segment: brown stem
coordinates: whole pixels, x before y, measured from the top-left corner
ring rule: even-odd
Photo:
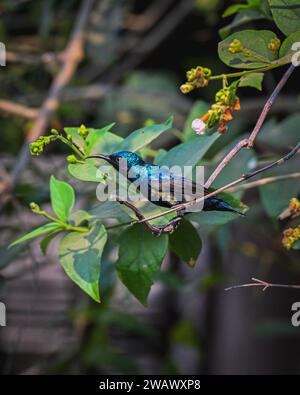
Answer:
[[[277,176],[263,178],[259,180],[247,183],[246,184],[230,188],[226,191],[229,193],[234,193],[234,192],[247,190],[252,188],[266,185],[270,183],[278,182],[279,181],[283,181],[291,179],[295,179],[300,178],[300,172],[294,172],[294,173]]]
[[[294,285],[278,284],[274,284],[267,282],[263,280],[255,279],[257,278],[252,278],[253,283],[244,284],[236,285],[226,288],[225,291],[242,288],[259,286],[262,287],[262,291],[264,291],[269,288],[273,287],[274,288],[287,288],[300,289],[300,285]]]

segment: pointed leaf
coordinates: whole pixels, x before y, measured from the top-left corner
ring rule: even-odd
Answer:
[[[58,223],[51,222],[49,223],[47,223],[37,228],[21,237],[16,240],[12,243],[11,243],[9,247],[15,246],[15,245],[23,242],[37,237],[45,234],[50,233],[56,230],[61,229],[60,225],[56,224]]]
[[[172,127],[173,117],[170,117],[165,123],[161,124],[156,124],[141,128],[133,132],[118,145],[118,150],[122,150],[137,151],[149,144],[163,133]]]
[[[140,225],[136,225],[130,228],[129,228],[121,235],[120,240],[119,257],[115,267],[121,280],[128,289],[142,304],[146,305],[149,292],[153,282],[153,276],[159,273],[162,261],[167,251],[168,245],[168,238],[165,234],[158,238],[153,235],[142,226]]]
[[[99,284],[101,269],[101,258],[103,250],[107,240],[107,235],[105,227],[102,224],[98,223],[85,233],[77,232],[72,232],[68,234],[60,241],[59,250],[59,257],[61,264],[69,277],[84,291],[96,301],[100,303],[100,295]]]
[[[189,221],[183,220],[175,231],[175,232],[171,234],[169,238],[171,250],[179,257],[190,266],[194,267],[197,259],[201,251],[202,246],[202,242],[200,237],[197,231],[193,225]]]
[[[157,164],[161,166],[164,165],[171,167],[174,166],[195,166],[199,161],[205,154],[215,141],[220,137],[220,133],[215,133],[210,136],[196,136],[198,137],[189,141],[178,145],[166,153]]]
[[[277,53],[269,49],[268,45],[272,39],[276,38],[276,34],[270,31],[264,30],[243,30],[243,31],[232,34],[224,40],[219,43],[218,48],[219,57],[228,66],[236,68],[253,69],[270,65],[277,57]],[[249,51],[249,55],[246,56],[243,52],[232,53],[228,50],[230,45],[234,39],[239,40],[243,46],[245,50]]]
[[[51,201],[52,207],[58,218],[63,221],[67,221],[70,214],[73,208],[75,200],[75,195],[74,190],[71,185],[65,182],[58,180],[52,175],[50,181],[50,189]]]
[[[300,30],[300,5],[299,0],[269,0],[270,8],[275,22],[279,29],[286,35],[288,35],[297,31]]]
[[[98,168],[98,163],[96,160],[92,159],[88,159],[85,163],[81,163],[71,164],[68,165],[68,170],[71,175],[75,178],[81,181],[97,182],[98,183],[104,182],[104,179],[103,174]]]
[[[107,132],[116,124],[114,123],[112,123],[100,129],[96,129],[90,128],[88,129],[89,133],[86,140],[86,147],[85,151],[86,155],[89,155],[93,149],[94,145],[98,143],[98,141],[102,139]]]
[[[264,77],[264,73],[253,73],[249,74],[242,76],[239,83],[239,87],[252,87],[257,89],[261,91],[262,89],[262,82]]]

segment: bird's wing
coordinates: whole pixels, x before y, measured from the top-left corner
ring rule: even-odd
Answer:
[[[148,187],[152,192],[152,196],[154,194],[160,197],[161,200],[172,201],[173,204],[190,200],[201,196],[209,192],[206,188],[200,184],[176,174],[166,170],[162,170],[157,166],[152,166],[149,172],[149,175],[147,179],[143,180],[145,186],[146,182]]]

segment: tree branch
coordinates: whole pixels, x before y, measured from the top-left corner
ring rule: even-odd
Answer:
[[[235,187],[230,188],[226,191],[229,193],[234,193],[234,192],[247,190],[252,188],[266,185],[270,183],[278,182],[279,181],[283,181],[291,179],[295,179],[300,178],[300,172],[295,172],[293,173],[277,176],[263,178],[259,180],[247,183],[246,184]]]
[[[278,284],[274,284],[261,280],[254,278],[252,278],[253,283],[244,284],[236,285],[226,288],[225,291],[229,291],[235,289],[250,287],[258,287],[256,286],[262,287],[262,291],[264,291],[269,288],[273,287],[274,288],[285,288],[300,289],[300,285],[294,285]]]

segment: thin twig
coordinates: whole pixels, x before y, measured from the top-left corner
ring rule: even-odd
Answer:
[[[131,210],[132,210],[138,219],[140,221],[154,234],[159,236],[162,234],[167,233],[171,233],[175,230],[174,224],[170,224],[166,226],[157,226],[149,223],[147,220],[138,208],[129,202],[123,200],[118,197],[114,197],[120,204],[124,205]],[[126,223],[122,224],[118,224],[117,227],[122,226],[132,225],[136,223],[136,221]],[[178,221],[179,223],[179,218]]]
[[[278,95],[295,69],[295,67],[291,64],[280,80],[272,93],[268,99],[248,139],[245,139],[237,143],[235,147],[227,154],[210,176],[205,185],[206,189],[210,187],[217,177],[228,164],[239,152],[243,147],[252,148],[255,140],[260,131],[263,124],[269,111]]]
[[[268,177],[263,178],[259,180],[247,183],[243,185],[238,186],[227,189],[228,194],[229,193],[233,193],[238,191],[242,191],[261,186],[280,181],[283,181],[291,179],[295,179],[300,178],[300,172],[296,172],[292,173],[278,176]]]
[[[227,291],[235,289],[250,287],[255,287],[257,286],[262,287],[262,291],[264,291],[269,288],[273,287],[274,288],[285,288],[300,289],[300,285],[295,285],[277,284],[273,284],[260,279],[252,278],[253,283],[244,284],[236,285],[226,288],[225,291]]]
[[[148,221],[164,216],[170,213],[180,211],[185,209],[188,207],[193,206],[228,189],[265,171],[282,164],[286,161],[292,158],[300,149],[300,141],[290,152],[283,157],[259,169],[258,169],[251,173],[242,175],[241,177],[211,192],[206,195],[185,203],[179,204],[164,212],[148,217],[144,220],[137,222],[142,223]]]
[[[28,160],[30,156],[28,148],[28,143],[33,140],[34,140],[44,132],[51,117],[58,107],[59,105],[59,101],[62,90],[69,82],[73,76],[77,67],[77,66],[83,57],[83,51],[84,31],[94,0],[83,0],[76,21],[69,43],[65,51],[64,59],[60,70],[52,83],[47,97],[40,108],[38,115],[32,127],[26,137],[26,141],[21,150],[11,175],[11,180],[10,187],[12,189]]]

